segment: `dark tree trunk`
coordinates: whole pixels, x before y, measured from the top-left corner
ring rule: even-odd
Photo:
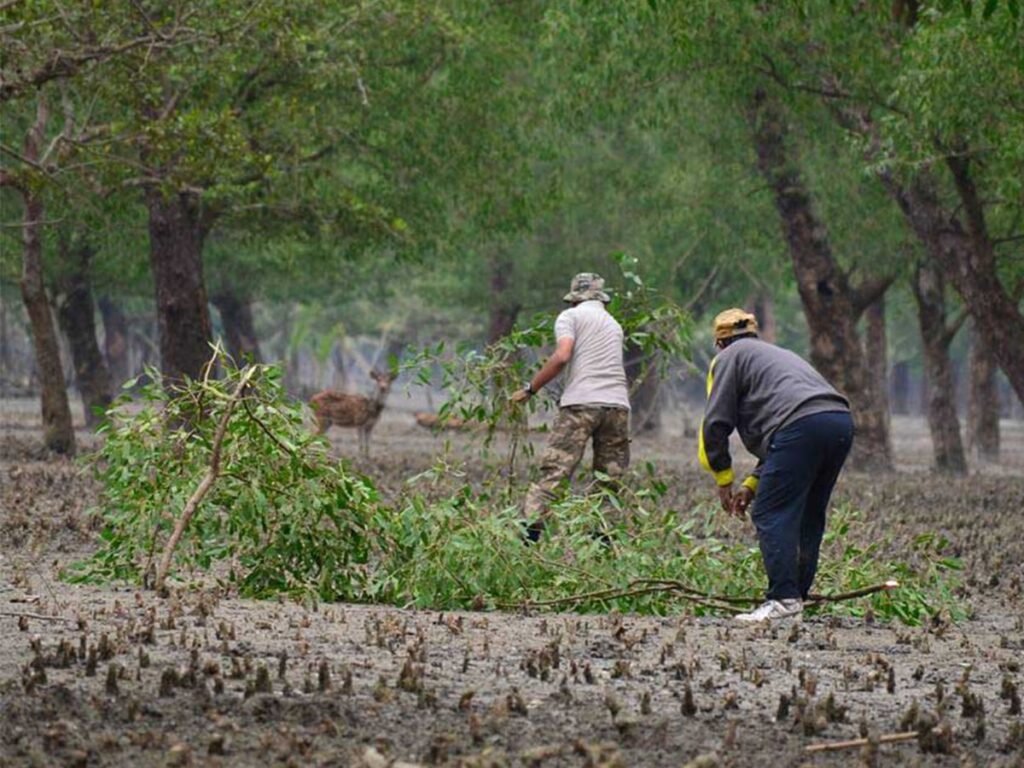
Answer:
[[[102,416],[97,414],[97,409],[102,412],[110,405],[112,398],[111,379],[97,341],[95,321],[95,308],[92,294],[89,270],[91,253],[88,247],[82,246],[71,252],[65,243],[61,243],[63,262],[67,272],[62,282],[62,295],[58,305],[58,321],[69,342],[75,373],[75,379],[82,399],[86,425],[92,429],[102,422]]]
[[[887,189],[897,202],[910,225],[924,245],[930,257],[956,289],[974,320],[977,328],[989,340],[994,357],[1019,397],[1024,399],[1024,356],[1020,352],[1024,347],[1024,316],[998,276],[993,244],[987,232],[982,204],[976,192],[966,159],[958,156],[949,160],[967,224],[962,223],[957,214],[946,208],[939,198],[934,181],[926,171],[920,172],[906,185],[884,172],[881,178]]]
[[[232,286],[226,286],[212,296],[212,302],[219,312],[225,333],[228,352],[239,366],[246,361],[257,363],[263,362],[258,341],[255,331],[252,313],[251,301],[248,297],[240,295]]]
[[[26,195],[23,229],[23,271],[21,281],[21,293],[29,319],[34,344],[35,360],[41,387],[41,408],[45,446],[58,454],[74,455],[75,440],[71,415],[60,356],[59,344],[42,275],[42,254],[41,231],[44,208],[42,202],[32,195]]]
[[[949,326],[946,315],[945,296],[945,283],[941,272],[929,260],[916,265],[912,281],[912,287],[917,305],[928,386],[928,422],[933,443],[936,470],[950,474],[966,474],[966,465],[955,402],[955,383],[948,349],[959,325]]]
[[[0,368],[3,372],[2,379],[5,385],[9,383],[13,384],[13,376],[10,382],[7,381],[8,373],[13,371],[13,360],[11,352],[11,340],[9,336],[7,314],[7,306],[1,294],[0,297]]]
[[[888,354],[885,305],[884,294],[865,309],[866,322],[865,345],[866,364],[868,369],[868,383],[873,390],[871,399],[876,410],[875,418],[884,421],[886,433],[890,433],[891,423],[887,383],[888,379]]]
[[[760,338],[773,344],[777,343],[777,323],[775,314],[774,299],[766,293],[758,293],[750,303],[753,313],[758,321]]]
[[[194,195],[181,193],[166,197],[154,188],[146,194],[149,217],[151,267],[154,277],[161,363],[161,370],[169,385],[185,377],[198,378],[210,356],[211,328],[203,273],[202,256],[203,232],[198,201]]]
[[[487,342],[491,344],[508,335],[512,330],[516,322],[521,305],[509,296],[509,287],[508,278],[512,268],[512,261],[506,257],[500,257],[490,260],[490,291],[489,314]]]
[[[646,357],[642,350],[634,344],[628,344],[624,353],[624,366],[630,393],[631,415],[631,431],[635,434],[646,432],[650,433],[657,432],[661,427],[660,396],[660,381],[656,353]]]
[[[128,355],[129,349],[129,335],[127,321],[119,306],[109,296],[100,296],[98,303],[104,328],[103,350],[109,374],[115,387],[119,387],[128,379],[131,374]]]
[[[44,202],[29,188],[21,188],[24,205],[22,232],[23,250],[22,274],[20,284],[21,293],[30,323],[36,364],[41,386],[41,406],[44,442],[48,449],[60,454],[73,455],[76,447],[71,414],[62,367],[58,339],[44,285],[42,255],[42,231],[44,216]],[[25,135],[23,155],[30,162],[37,162],[49,113],[41,94],[38,103],[36,121]]]
[[[909,364],[905,361],[897,361],[892,368],[892,384],[891,388],[892,400],[891,412],[900,415],[907,415],[910,411],[910,375]]]
[[[856,290],[851,287],[844,272],[838,268],[832,253],[826,228],[813,210],[810,197],[799,171],[788,156],[787,127],[783,117],[763,92],[755,95],[751,117],[759,169],[771,188],[785,238],[792,258],[798,289],[811,333],[811,362],[827,379],[850,399],[857,432],[851,463],[861,469],[889,470],[892,466],[887,419],[876,404],[856,324],[862,311],[882,294],[892,279]]]
[[[968,447],[973,454],[985,461],[998,461],[1000,448],[999,402],[996,373],[997,368],[991,348],[986,337],[972,328],[969,365],[968,429],[967,435]]]

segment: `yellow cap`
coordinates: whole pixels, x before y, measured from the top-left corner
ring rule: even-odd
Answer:
[[[728,339],[738,335],[750,333],[757,334],[758,326],[756,316],[739,308],[730,308],[718,314],[715,318],[713,327],[714,337],[716,341]]]

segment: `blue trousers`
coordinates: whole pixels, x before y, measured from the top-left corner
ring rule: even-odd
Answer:
[[[804,417],[777,431],[771,438],[753,503],[752,520],[755,524],[768,581],[767,598],[775,600],[807,597],[816,574],[830,496],[853,441],[853,423],[849,412],[827,412]]]

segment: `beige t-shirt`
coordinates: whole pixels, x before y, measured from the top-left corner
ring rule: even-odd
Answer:
[[[574,338],[573,354],[563,373],[564,387],[559,406],[582,405],[601,405],[630,409],[626,377],[623,362],[623,332],[621,327],[598,299],[583,302],[560,313],[555,324],[555,339]]]

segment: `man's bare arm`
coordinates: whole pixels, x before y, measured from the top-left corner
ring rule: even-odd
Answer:
[[[534,376],[530,382],[530,391],[523,389],[513,394],[512,399],[518,402],[524,400],[532,394],[538,391],[557,376],[571,359],[574,346],[574,338],[564,337],[557,340],[556,349],[538,372]]]

